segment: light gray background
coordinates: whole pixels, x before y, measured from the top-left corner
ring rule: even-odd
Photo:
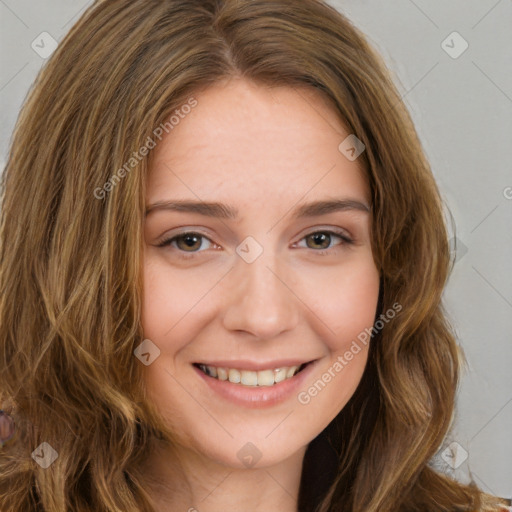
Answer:
[[[467,483],[470,470],[478,485],[491,493],[510,498],[512,494],[512,273],[512,58],[512,0],[396,0],[385,2],[374,0],[330,0],[331,5],[347,15],[368,37],[384,57],[411,112],[445,200],[455,220],[458,251],[458,259],[445,292],[446,305],[469,363],[469,370],[464,376],[459,393],[457,413],[452,430],[433,461],[436,467]],[[91,2],[80,0],[0,0],[1,52],[0,94],[2,118],[0,129],[0,163],[3,170],[15,121],[31,84],[45,60],[32,50],[31,43],[45,30],[59,42]],[[451,58],[441,44],[455,30],[470,46],[457,58]],[[452,46],[452,52],[461,48],[461,41],[450,37],[443,46]]]

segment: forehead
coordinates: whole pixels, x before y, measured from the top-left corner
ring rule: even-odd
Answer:
[[[219,83],[194,95],[198,103],[158,144],[154,151],[147,187],[148,201],[164,200],[171,196],[175,198],[216,199],[249,204],[253,201],[297,202],[304,195],[320,197],[344,194],[369,200],[369,193],[365,172],[358,161],[350,161],[340,153],[338,146],[350,133],[342,123],[333,105],[320,91],[307,87],[270,87],[256,85],[243,79],[233,79],[225,83]]]

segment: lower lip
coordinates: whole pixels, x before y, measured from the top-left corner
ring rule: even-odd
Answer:
[[[280,382],[271,386],[247,386],[236,383],[232,383],[228,380],[224,381],[218,379],[207,375],[197,367],[193,366],[194,369],[198,374],[216,394],[236,404],[254,408],[264,408],[273,406],[285,401],[292,396],[296,395],[298,390],[312,372],[318,360],[311,362],[301,371],[293,377]]]

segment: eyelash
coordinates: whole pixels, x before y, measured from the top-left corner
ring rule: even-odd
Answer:
[[[350,245],[355,242],[347,236],[344,232],[336,230],[318,230],[306,234],[299,242],[315,234],[326,234],[340,238],[343,242],[337,245]],[[156,247],[162,247],[171,246],[171,243],[177,239],[186,235],[194,235],[207,240],[213,244],[213,242],[206,236],[199,232],[191,231],[185,231],[165,239],[158,243]],[[176,248],[175,249],[181,253],[179,257],[183,259],[193,259],[198,253],[205,252],[203,251],[197,251],[187,252]],[[320,256],[328,254],[337,254],[337,250],[332,248],[317,250],[311,249]]]

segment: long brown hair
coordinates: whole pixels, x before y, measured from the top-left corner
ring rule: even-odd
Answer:
[[[320,0],[103,0],[88,8],[41,70],[19,116],[2,180],[2,210],[0,240],[0,406],[16,420],[16,436],[2,447],[0,462],[0,509],[8,511],[153,511],[139,467],[153,440],[166,431],[162,419],[145,399],[141,365],[132,352],[143,340],[140,322],[142,283],[141,275],[145,185],[151,154],[139,154],[159,125],[170,131],[169,116],[214,83],[237,75],[264,86],[315,87],[329,99],[344,125],[367,146],[361,158],[367,173],[372,197],[372,251],[382,277],[378,315],[399,302],[402,312],[372,339],[367,367],[356,393],[327,429],[310,443],[305,457],[298,507],[299,511],[367,512],[497,510],[497,500],[434,471],[428,463],[439,448],[450,426],[462,359],[440,299],[451,265],[441,198],[412,123],[386,68],[362,35],[344,16]],[[58,453],[50,468],[42,468],[31,454],[44,441]]]

